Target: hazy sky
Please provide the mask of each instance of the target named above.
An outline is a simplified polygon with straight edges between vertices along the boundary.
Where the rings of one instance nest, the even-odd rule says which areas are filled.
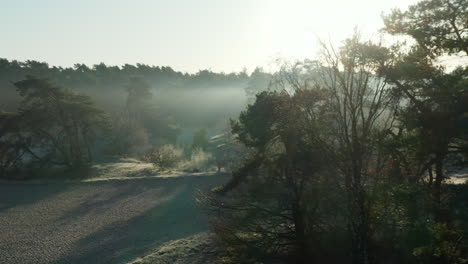
[[[368,36],[375,36],[382,25],[380,14],[384,11],[389,12],[392,7],[405,8],[416,0],[326,0],[320,1],[308,0],[131,0],[0,0],[0,58],[23,60],[31,59],[45,61],[52,65],[63,66],[71,66],[75,63],[95,64],[102,62],[115,65],[142,63],[153,65],[167,65],[181,71],[195,72],[201,69],[210,69],[214,71],[240,71],[245,67],[250,70],[257,66],[268,67],[277,57],[298,59],[315,56],[317,49],[317,37],[330,39],[337,42],[350,35],[356,25]]]

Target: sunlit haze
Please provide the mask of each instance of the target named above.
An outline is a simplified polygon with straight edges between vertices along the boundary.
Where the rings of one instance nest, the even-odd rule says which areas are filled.
[[[405,8],[416,1],[403,0],[385,1],[360,0],[354,1],[340,0],[318,1],[295,0],[287,1],[259,0],[205,0],[201,1],[189,0],[176,0],[172,1],[148,0],[129,1],[117,0],[84,0],[80,1],[58,0],[1,0],[0,33],[2,37],[0,44],[0,56],[12,60],[25,60],[32,59],[46,62],[55,66],[72,66],[76,63],[94,64],[102,62],[113,65],[142,63],[152,65],[166,65],[180,71],[195,72],[201,69],[208,69],[227,72],[240,71],[244,68],[251,70],[257,66],[261,66],[267,69],[276,58],[300,59],[313,57],[316,53],[317,38],[325,39],[337,43],[351,34],[355,26],[367,36],[376,36],[382,25],[381,12],[389,12],[393,7]]]
[[[76,264],[80,263],[177,264],[321,263],[366,264],[468,264],[468,0],[0,0],[0,263],[16,264],[33,263]]]

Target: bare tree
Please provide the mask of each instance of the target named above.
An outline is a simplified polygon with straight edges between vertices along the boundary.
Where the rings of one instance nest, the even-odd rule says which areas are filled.
[[[369,202],[366,196],[373,179],[383,168],[384,160],[379,149],[379,144],[389,133],[393,122],[392,101],[389,88],[382,78],[376,77],[376,71],[389,59],[387,49],[370,42],[362,42],[356,33],[352,38],[347,40],[342,48],[338,50],[329,45],[322,43],[323,53],[321,64],[318,68],[318,76],[317,84],[327,91],[331,95],[328,103],[333,123],[321,140],[326,146],[327,157],[338,167],[340,175],[344,183],[344,189],[347,196],[349,217],[349,223],[352,239],[352,248],[353,262],[362,264],[369,263],[369,239],[370,235],[369,222]]]

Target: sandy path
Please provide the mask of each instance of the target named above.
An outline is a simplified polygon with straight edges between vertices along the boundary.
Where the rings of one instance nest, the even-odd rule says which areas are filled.
[[[169,241],[192,236],[207,230],[205,221],[193,198],[194,190],[209,188],[223,183],[227,177],[219,174],[209,176],[194,176],[167,178],[146,178],[126,180],[115,180],[72,183],[55,183],[39,184],[15,182],[0,182],[0,263],[124,263],[146,254],[158,246]]]

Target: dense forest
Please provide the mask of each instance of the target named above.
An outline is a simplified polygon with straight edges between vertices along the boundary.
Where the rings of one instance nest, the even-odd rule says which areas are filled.
[[[50,67],[46,62],[0,60],[0,142],[0,176],[8,178],[35,178],[35,173],[45,168],[64,168],[69,171],[81,169],[106,158],[132,157],[155,164],[161,170],[169,169],[196,172],[211,170],[228,173],[231,177],[227,183],[208,191],[200,191],[195,198],[210,220],[210,227],[222,252],[218,263],[439,263],[468,263],[468,183],[453,183],[450,179],[466,168],[468,156],[468,66],[465,62],[468,55],[468,2],[461,0],[423,0],[404,11],[396,9],[385,14],[382,35],[402,37],[403,41],[390,43],[365,39],[357,31],[338,47],[321,41],[321,54],[313,59],[282,64],[277,72],[269,73],[258,68],[251,73],[217,73],[207,70],[192,74],[178,72],[169,67],[158,67],[139,64],[118,66],[76,64],[73,68]],[[447,65],[439,62],[445,57],[458,58]]]
[[[234,118],[240,111],[255,95],[258,89],[267,89],[271,75],[258,68],[249,75],[245,72],[225,74],[204,70],[194,74],[177,72],[169,67],[161,67],[142,65],[107,66],[102,63],[91,68],[79,63],[72,68],[51,67],[46,63],[34,61],[19,62],[0,59],[0,90],[2,94],[0,105],[5,112],[15,112],[26,104],[23,100],[27,89],[22,93],[18,85],[26,78],[42,84],[44,89],[54,89],[53,86],[62,91],[73,94],[87,96],[105,117],[100,122],[116,137],[125,132],[128,136],[126,146],[118,146],[116,150],[99,153],[104,155],[115,154],[133,154],[147,147],[149,142],[158,145],[169,144],[187,146],[192,145],[192,138],[198,130],[207,130],[207,138],[226,131],[229,118]],[[35,97],[45,103],[49,99]],[[109,139],[109,134],[100,137]],[[115,141],[107,142],[112,145]]]
[[[0,107],[5,110],[14,110],[18,105],[20,97],[12,83],[22,80],[28,75],[47,79],[53,83],[71,90],[91,96],[100,107],[110,112],[121,110],[124,106],[127,94],[126,87],[133,81],[145,82],[153,96],[152,101],[164,114],[174,116],[183,127],[197,127],[209,126],[214,127],[227,118],[234,117],[245,104],[245,91],[252,97],[256,94],[252,87],[265,87],[270,74],[264,72],[259,68],[249,75],[245,72],[227,74],[223,73],[217,73],[207,70],[202,70],[194,74],[178,72],[169,67],[158,67],[139,64],[135,65],[108,66],[103,63],[89,67],[82,64],[75,64],[73,68],[51,67],[46,62],[30,61],[21,62],[0,59],[0,90],[3,96],[0,100]]]

